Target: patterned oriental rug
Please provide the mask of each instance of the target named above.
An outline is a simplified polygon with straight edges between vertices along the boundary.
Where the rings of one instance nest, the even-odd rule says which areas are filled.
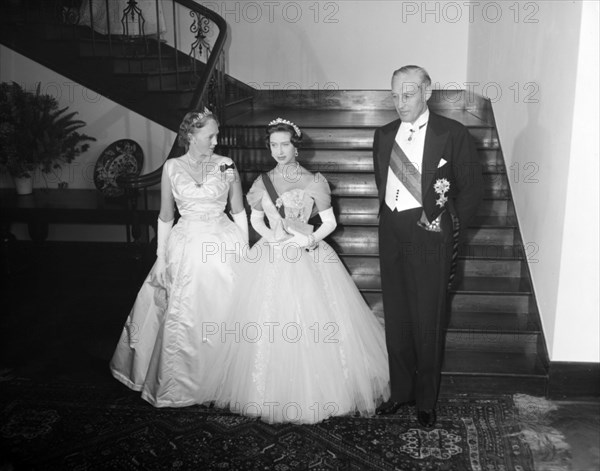
[[[419,427],[414,417],[414,408],[406,407],[393,416],[366,418],[337,417],[315,425],[272,425],[219,410],[196,406],[179,409],[156,409],[140,399],[139,395],[119,385],[100,387],[76,383],[39,384],[16,379],[0,382],[0,470],[25,469],[54,470],[213,470],[366,470],[439,471],[447,470],[526,471],[534,469],[530,450],[519,432],[517,408],[510,396],[442,397],[439,402],[437,427],[428,431]]]

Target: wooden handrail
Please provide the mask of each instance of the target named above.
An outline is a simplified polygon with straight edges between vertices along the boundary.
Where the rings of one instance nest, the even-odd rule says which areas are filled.
[[[188,112],[199,109],[202,103],[202,99],[208,91],[209,85],[217,66],[219,58],[223,51],[227,35],[227,23],[220,15],[204,6],[191,0],[172,0],[175,2],[194,11],[212,21],[219,29],[219,33],[212,49],[202,76],[196,86],[192,99],[188,108]],[[126,189],[129,194],[135,196],[136,190],[150,187],[160,183],[164,162],[160,167],[153,171],[143,175],[137,176],[126,176],[118,177],[117,181],[119,185]],[[166,160],[183,155],[184,151],[179,145],[176,137],[171,149]]]

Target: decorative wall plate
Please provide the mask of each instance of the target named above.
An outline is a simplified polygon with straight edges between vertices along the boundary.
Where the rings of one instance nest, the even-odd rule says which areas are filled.
[[[135,141],[128,139],[121,139],[110,144],[101,154],[96,163],[94,173],[94,183],[98,190],[104,195],[108,197],[117,197],[124,195],[124,190],[117,185],[117,177],[124,175],[139,175],[142,169],[144,157],[142,148]]]

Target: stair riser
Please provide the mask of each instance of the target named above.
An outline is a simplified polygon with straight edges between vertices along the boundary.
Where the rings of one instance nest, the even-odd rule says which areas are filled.
[[[371,150],[318,150],[305,148],[301,148],[298,160],[299,163],[312,172],[373,172],[373,158]],[[254,148],[241,149],[231,148],[229,155],[238,165],[241,171],[267,171],[273,168],[275,164],[274,160],[267,149],[264,146],[262,149]]]
[[[332,204],[339,225],[346,226],[351,226],[378,225],[379,220],[376,209],[371,212],[362,211],[352,212],[348,210],[342,211],[338,209],[337,200],[344,198],[342,197],[336,197],[332,198]],[[497,256],[505,259],[507,256],[505,247],[494,246],[494,249],[484,249],[484,253],[478,256],[487,257]],[[515,226],[514,219],[509,217],[503,219],[508,226]],[[477,216],[483,216],[487,214],[482,209],[478,209]],[[516,255],[514,254],[510,257],[519,257],[523,254]],[[476,220],[472,225],[474,227],[478,226]],[[374,198],[365,198],[365,200],[374,200],[377,202]],[[472,255],[477,256],[475,252]]]
[[[297,161],[311,171],[330,172],[373,172],[373,156],[371,150],[355,149],[340,150],[332,149],[314,149],[302,147]],[[274,167],[274,161],[269,152],[264,146],[264,140],[262,148],[238,148],[230,146],[226,138],[221,138],[220,143],[229,147],[229,156],[235,161],[241,171],[267,171]],[[489,182],[489,188],[508,188],[506,177],[503,173],[503,166],[487,165],[484,159],[486,155],[485,151],[480,151],[484,168],[484,179]]]
[[[506,174],[498,173],[484,173],[483,175],[484,189],[491,190],[508,190],[509,188],[508,179]]]
[[[378,220],[379,200],[375,198],[364,198],[338,197],[333,199],[332,204],[339,223],[344,225],[361,224],[378,224]],[[507,200],[483,200],[478,209],[477,216],[491,216],[506,217],[508,212]],[[352,219],[356,219],[355,223]]]
[[[530,312],[530,295],[526,294],[468,294],[456,293],[451,296],[451,312],[487,312],[504,313],[527,314]]]
[[[486,312],[468,313],[468,316],[463,313],[457,311],[449,312],[450,322],[449,330],[457,332],[484,332],[488,337],[495,338],[493,332],[503,332],[507,334],[515,332],[528,333],[528,336],[541,335],[539,326],[531,321],[531,315],[524,313],[490,313]],[[384,313],[381,293],[362,293],[374,315],[384,324]]]
[[[449,331],[446,336],[446,350],[453,350],[489,352],[535,353],[537,350],[538,334],[532,334],[489,329],[489,331]]]
[[[487,312],[475,312],[471,313],[465,312],[455,311],[449,313],[449,329],[453,331],[479,331],[488,333],[495,332],[518,332],[538,335],[541,331],[539,324],[534,321],[531,314],[515,313],[501,312],[503,313]]]
[[[525,259],[525,253],[522,247],[518,245],[509,246],[493,245],[483,245],[479,246],[471,245],[461,245],[459,249],[459,256],[469,258],[500,259]]]
[[[374,254],[378,253],[378,228],[374,226],[366,227],[361,227],[345,226],[337,229],[330,237],[332,243],[344,250],[349,250],[345,253],[370,253]],[[479,235],[486,230],[473,228],[474,229],[467,229],[467,238],[471,244],[483,244],[491,246],[490,253],[494,251],[499,250],[498,246],[512,245],[514,229],[512,228],[505,229],[499,228],[490,231],[491,235],[486,235],[485,239]],[[361,250],[368,250],[368,252],[361,252]]]
[[[256,108],[283,108],[287,107],[318,110],[322,109],[333,110],[349,110],[353,109],[368,110],[395,110],[390,90],[339,90],[336,83],[331,82],[318,89],[298,90],[290,85],[288,89],[276,90],[265,90],[256,92]],[[428,102],[429,108],[434,111],[445,109],[463,109],[468,105],[464,91],[458,90],[433,90],[432,96]]]
[[[312,128],[304,127],[302,145],[306,148],[334,148],[338,149],[343,148],[353,149],[360,148],[372,148],[373,144],[374,128]],[[221,139],[225,139],[224,143],[234,146],[245,147],[255,147],[262,148],[264,144],[264,126],[243,128],[231,127],[223,131]],[[470,127],[469,130],[477,146],[485,148],[495,148],[498,144],[496,133],[493,128],[482,128]]]
[[[329,184],[333,195],[340,196],[351,196],[374,197],[378,196],[378,193],[375,181],[375,175],[366,173],[333,173],[324,171],[320,172]],[[485,180],[485,190],[489,192],[493,192],[508,191],[502,186],[506,186],[506,180],[497,179]],[[248,189],[261,172],[251,171],[247,171],[242,173],[241,177],[243,185]]]
[[[476,276],[487,277],[507,277],[514,278],[520,276],[523,262],[519,260],[500,260],[496,261],[472,259],[459,259],[457,268],[463,276],[472,277]],[[380,279],[380,259],[376,256],[345,256],[342,254],[340,258],[353,276],[362,276]],[[365,244],[365,248],[368,249],[373,245]]]
[[[534,377],[505,375],[493,376],[486,376],[485,372],[475,375],[468,375],[454,374],[447,372],[443,372],[441,385],[440,394],[514,394],[516,390],[520,393],[536,396],[544,396],[546,393],[546,377]]]
[[[503,161],[501,157],[501,151],[498,149],[479,149],[480,161],[485,167],[489,167],[494,169],[498,171],[504,169],[504,165]]]
[[[467,312],[482,313],[482,318],[484,318],[486,312],[521,314],[525,320],[529,313],[530,297],[527,295],[505,295],[499,294],[495,295],[459,294],[451,294],[450,299],[449,308],[452,313],[459,312]],[[383,311],[383,307],[382,296],[380,292],[366,292],[362,295],[373,312],[382,315]]]
[[[351,275],[355,283],[360,290],[381,290],[381,279],[379,274],[366,272],[363,270],[358,270],[354,271],[350,268]],[[529,299],[500,299],[497,301],[506,305],[510,312],[515,312],[522,309],[526,309],[529,304]],[[462,308],[474,310],[475,308],[469,304],[478,305],[476,301],[468,299],[461,299]],[[513,296],[515,295],[495,294],[489,293],[484,290],[475,290],[481,292],[490,298],[502,298],[506,296]],[[473,296],[475,293],[467,292],[463,296]],[[527,297],[529,293],[524,293],[521,295],[516,295],[516,297],[520,296]],[[484,306],[478,310],[483,310],[488,309]],[[461,291],[460,284],[458,291]],[[495,278],[503,278],[499,276]]]
[[[475,245],[506,246],[512,246],[515,242],[515,228],[477,228],[467,230],[466,239],[467,243]]]

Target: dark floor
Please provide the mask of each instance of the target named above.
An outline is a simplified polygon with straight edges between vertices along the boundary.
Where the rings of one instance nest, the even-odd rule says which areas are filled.
[[[10,270],[10,276],[3,273],[0,295],[4,301],[0,318],[0,377],[18,376],[42,381],[49,380],[81,381],[96,384],[114,381],[108,371],[108,363],[126,317],[152,261],[141,262],[135,259],[131,250],[121,245],[80,243],[49,243],[44,246],[35,248],[25,244],[13,244],[8,258],[2,260],[3,271]],[[571,398],[567,400],[553,403],[559,408],[550,414],[548,425],[563,434],[570,449],[571,460],[568,468],[554,468],[548,452],[541,452],[537,455],[536,470],[570,469],[575,471],[600,470],[600,398]]]

